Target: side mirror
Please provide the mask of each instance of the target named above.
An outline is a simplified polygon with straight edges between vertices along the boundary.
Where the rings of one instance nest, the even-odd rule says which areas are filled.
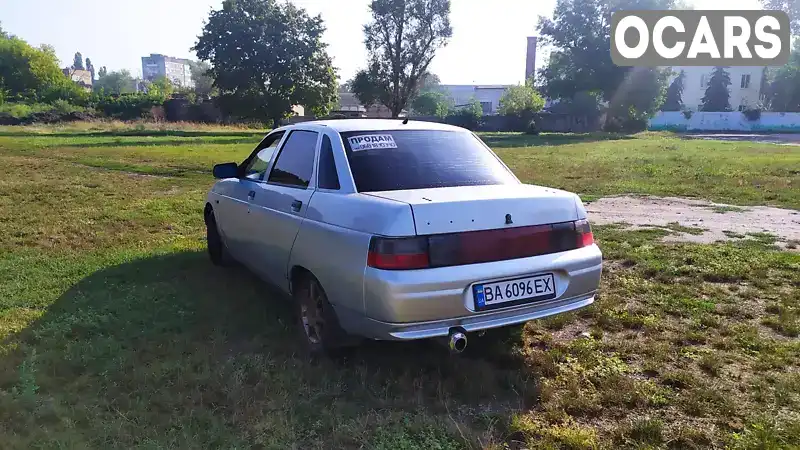
[[[231,162],[225,163],[214,165],[213,170],[213,176],[218,179],[233,178],[238,177],[238,164]]]

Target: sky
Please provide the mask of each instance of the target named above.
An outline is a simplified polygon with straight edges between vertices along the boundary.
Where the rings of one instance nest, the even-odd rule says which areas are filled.
[[[96,69],[104,65],[110,70],[128,69],[135,75],[141,76],[141,57],[153,53],[195,59],[195,55],[190,49],[196,41],[210,10],[219,8],[222,0],[138,0],[134,2],[118,0],[0,0],[0,21],[5,30],[24,39],[33,45],[48,44],[54,46],[63,66],[71,65],[76,51],[91,59]],[[517,84],[524,80],[527,36],[535,35],[539,16],[551,16],[557,0],[452,0],[451,13],[453,36],[449,44],[438,52],[430,68],[446,84]],[[321,14],[327,28],[324,38],[342,80],[346,80],[367,64],[362,27],[369,19],[368,0],[290,0],[313,15]],[[696,9],[758,9],[759,0],[687,0]],[[540,49],[537,55],[537,68],[542,66],[547,50]]]

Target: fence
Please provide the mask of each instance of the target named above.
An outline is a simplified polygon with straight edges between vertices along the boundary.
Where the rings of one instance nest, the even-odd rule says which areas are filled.
[[[757,120],[751,120],[741,112],[694,112],[685,114],[681,112],[659,112],[650,120],[649,129],[656,131],[729,131],[752,132],[800,132],[800,113],[778,112],[762,112]]]
[[[601,118],[593,119],[589,116],[579,116],[564,114],[538,113],[535,117],[538,129],[542,132],[571,132],[576,133],[596,131],[601,129]],[[483,116],[474,131],[495,132],[521,131],[525,130],[527,124],[521,123],[518,117],[496,115],[498,116]],[[449,119],[432,116],[410,116],[409,120],[443,123],[450,123]],[[282,124],[291,124],[314,120],[312,117],[292,117],[284,120]]]

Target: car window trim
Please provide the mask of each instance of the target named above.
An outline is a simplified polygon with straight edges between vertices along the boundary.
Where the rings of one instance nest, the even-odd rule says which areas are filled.
[[[261,147],[266,141],[274,136],[279,135],[277,148],[281,147],[283,141],[287,135],[286,130],[279,130],[270,133],[262,139],[248,157],[239,165],[240,171],[238,178],[254,182],[263,182],[262,179],[255,180],[247,178],[247,176],[243,173],[247,165],[255,158],[258,153],[266,147]],[[267,170],[269,170],[272,164],[272,160],[268,162]]]
[[[265,172],[266,178],[259,181],[266,184],[302,190],[316,189],[317,187],[316,179],[317,173],[318,158],[321,140],[321,133],[316,130],[304,129],[301,128],[297,129],[292,129],[287,132],[282,139],[282,143],[269,164],[267,172]],[[312,173],[307,186],[303,186],[269,181],[269,176],[275,168],[275,166],[288,140],[289,136],[298,131],[309,132],[317,134],[317,139],[315,143],[314,154],[312,166]]]
[[[323,133],[318,146],[317,169],[317,180],[316,185],[318,190],[329,192],[340,192],[342,189],[342,183],[338,171],[339,169],[335,159],[335,151],[333,145],[333,140],[325,133]],[[337,189],[320,187],[320,180],[322,156],[322,145],[326,136],[330,144],[330,148],[331,156],[334,167],[334,172],[336,176],[336,181],[339,186]]]

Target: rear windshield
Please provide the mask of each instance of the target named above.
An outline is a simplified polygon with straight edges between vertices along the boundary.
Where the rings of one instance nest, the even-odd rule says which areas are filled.
[[[344,145],[357,190],[361,192],[367,192],[477,185],[514,184],[519,182],[472,133],[434,130],[392,130],[388,131],[361,131],[342,133]]]

